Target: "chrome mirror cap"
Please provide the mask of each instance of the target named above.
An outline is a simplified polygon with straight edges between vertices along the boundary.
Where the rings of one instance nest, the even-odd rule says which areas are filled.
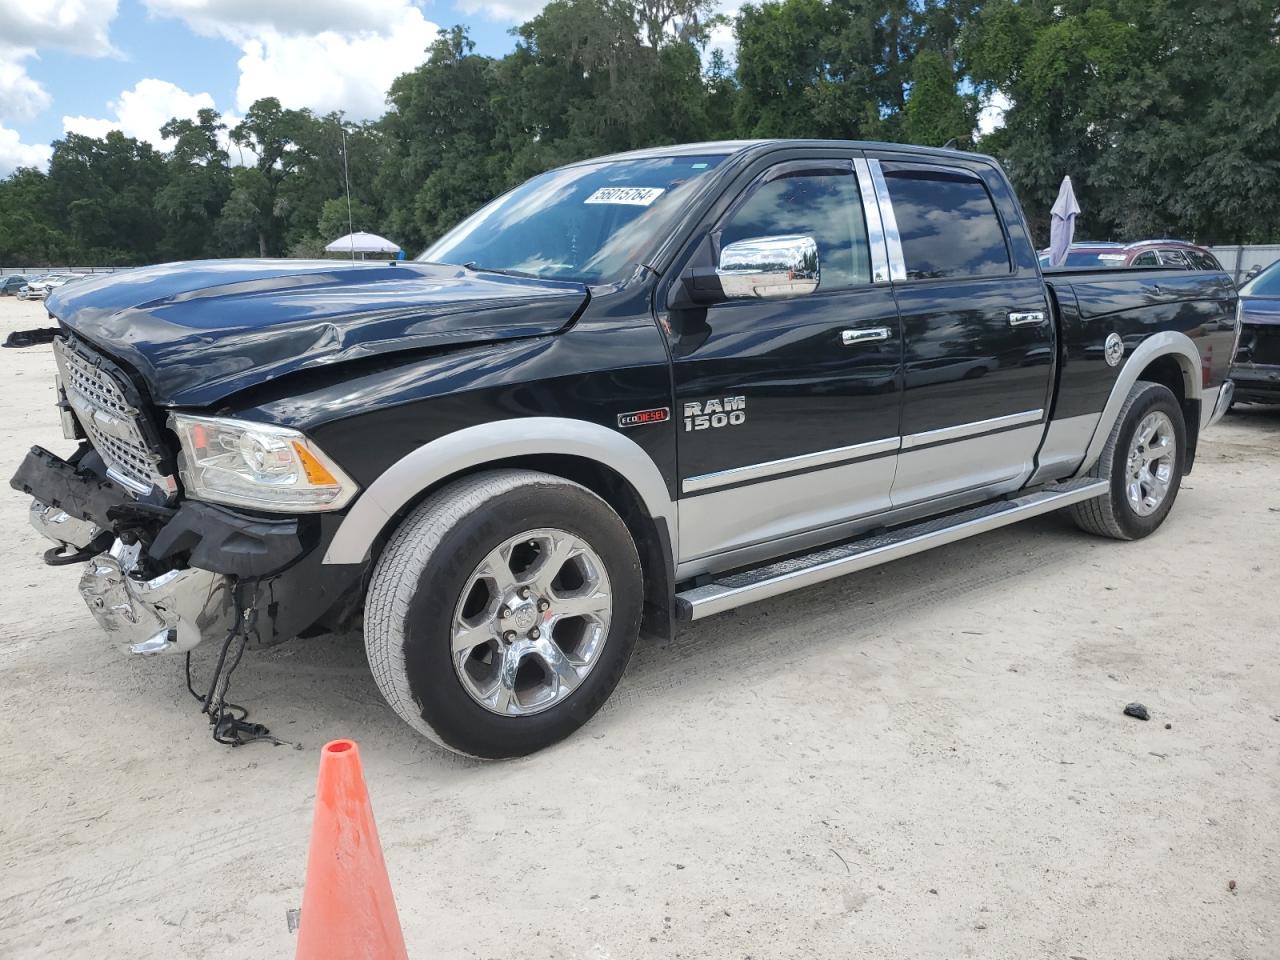
[[[757,298],[762,299],[783,298],[813,293],[819,287],[820,275],[817,245],[812,237],[801,235],[750,238],[732,243],[722,249],[717,273],[724,296],[731,299]]]

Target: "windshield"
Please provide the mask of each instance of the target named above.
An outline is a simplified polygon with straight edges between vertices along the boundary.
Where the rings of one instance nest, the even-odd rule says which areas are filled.
[[[608,282],[645,257],[682,208],[697,177],[721,163],[723,155],[655,158],[593,163],[552,171],[534,178],[485,206],[432,245],[417,260],[460,265],[589,283]]]
[[[1241,295],[1264,296],[1280,296],[1280,260],[1277,260],[1241,287],[1239,291]]]

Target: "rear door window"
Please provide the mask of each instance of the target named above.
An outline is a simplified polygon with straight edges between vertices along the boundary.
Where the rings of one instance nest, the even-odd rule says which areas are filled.
[[[992,276],[1010,273],[1010,258],[1002,226],[985,185],[975,176],[961,172],[906,164],[886,164],[884,173],[898,227],[908,279],[923,279]]]
[[[1133,262],[1133,266],[1138,267],[1157,267],[1159,264],[1155,251],[1145,251],[1137,256]]]
[[[1190,269],[1191,265],[1180,250],[1166,250],[1159,250],[1160,261],[1162,265],[1179,269]]]

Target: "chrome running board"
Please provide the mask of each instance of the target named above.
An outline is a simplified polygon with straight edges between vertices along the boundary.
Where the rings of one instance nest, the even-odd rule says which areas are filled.
[[[675,594],[676,619],[689,622],[918,553],[1102,495],[1107,491],[1107,481],[1094,478],[1081,478],[1047,486],[1011,499],[996,501],[737,573],[718,576],[710,582]]]

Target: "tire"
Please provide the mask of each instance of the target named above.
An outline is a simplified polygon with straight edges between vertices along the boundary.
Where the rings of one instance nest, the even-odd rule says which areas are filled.
[[[393,533],[375,567],[366,599],[364,625],[366,652],[378,688],[392,709],[412,727],[445,748],[468,756],[495,759],[527,755],[569,736],[595,714],[618,684],[636,645],[642,609],[642,571],[634,542],[620,518],[602,499],[578,484],[548,474],[506,468],[462,479],[431,495]],[[609,608],[575,616],[564,613],[573,606],[604,606]],[[482,636],[488,639],[466,651],[462,647]],[[561,567],[546,572],[563,555],[570,556]],[[532,591],[528,600],[518,594],[522,584]],[[504,591],[498,583],[510,576]]]
[[[1086,475],[1110,481],[1107,494],[1069,507],[1073,521],[1083,530],[1101,536],[1123,540],[1135,540],[1149,535],[1161,525],[1176,500],[1185,463],[1186,433],[1183,411],[1175,395],[1165,385],[1139,380],[1131,390],[1097,462]],[[1130,456],[1139,427],[1159,420],[1159,414],[1167,418],[1168,436],[1174,447],[1168,457],[1170,469],[1165,491],[1154,506],[1141,494],[1148,488],[1144,485],[1138,495],[1143,505],[1136,508],[1129,494],[1132,479]],[[1148,468],[1153,477],[1155,468]]]

